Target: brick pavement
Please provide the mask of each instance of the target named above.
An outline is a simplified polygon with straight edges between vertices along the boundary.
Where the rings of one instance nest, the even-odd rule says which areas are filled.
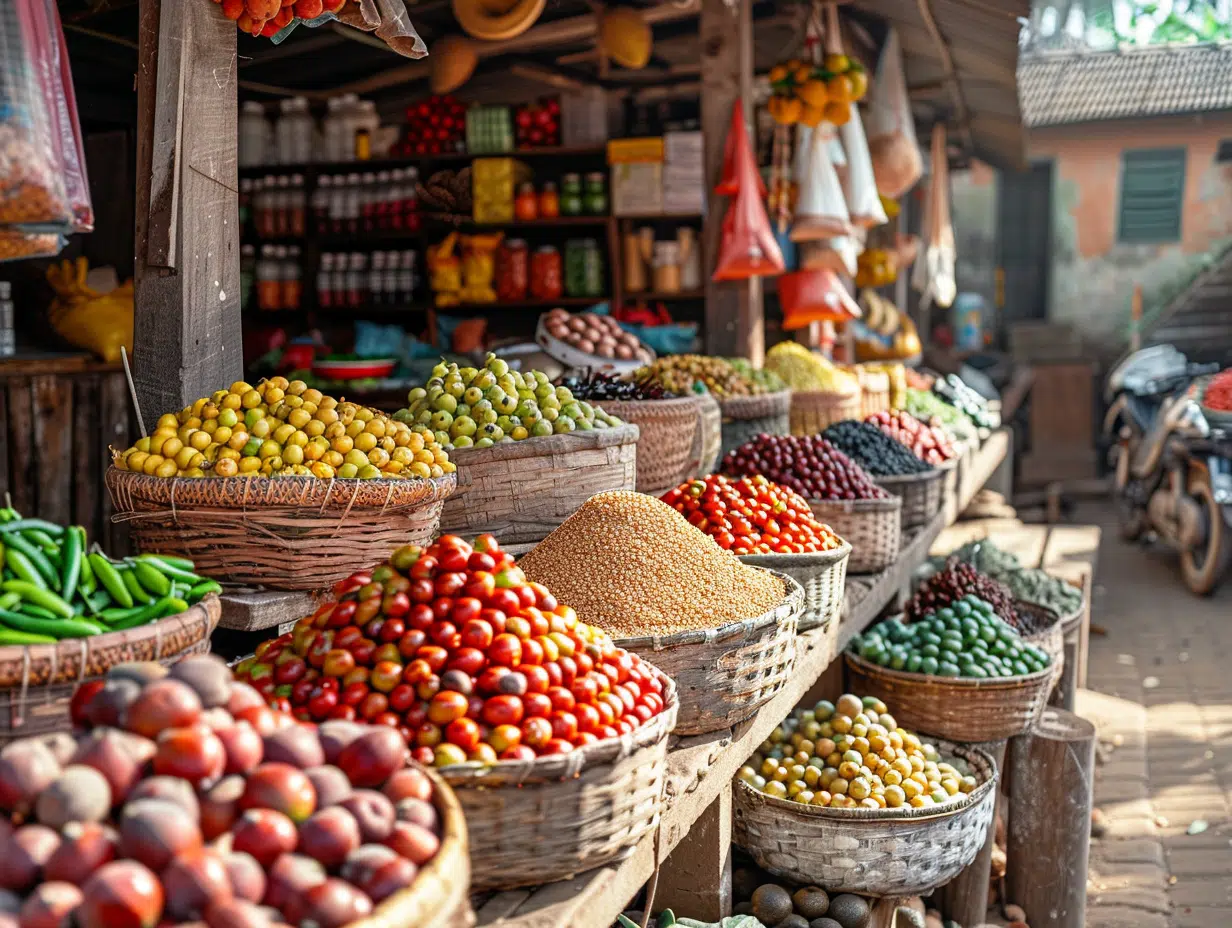
[[[1164,550],[1140,548],[1120,541],[1110,509],[1101,508],[1080,518],[1101,524],[1104,531],[1097,571],[1093,621],[1108,630],[1107,637],[1092,637],[1087,691],[1081,694],[1078,710],[1098,725],[1103,761],[1096,776],[1095,801],[1105,816],[1106,834],[1092,843],[1088,893],[1088,928],[1232,928],[1232,661],[1232,577],[1212,599],[1197,599],[1185,590],[1174,557]]]

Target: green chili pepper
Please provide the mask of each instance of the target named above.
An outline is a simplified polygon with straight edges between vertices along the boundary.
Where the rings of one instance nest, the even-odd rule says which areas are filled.
[[[23,602],[16,611],[29,616],[36,618],[48,620],[54,620],[62,618],[49,610],[27,603]]]
[[[134,604],[133,598],[119,573],[106,557],[97,553],[91,553],[89,557],[90,563],[97,578],[110,594],[113,601],[122,607],[131,608]]]
[[[170,591],[171,581],[149,561],[134,560],[127,562],[132,566],[132,571],[144,589],[157,597],[168,595]]]
[[[27,556],[15,548],[11,548],[6,555],[6,564],[17,578],[33,583],[46,589],[47,583]]]
[[[193,561],[189,559],[171,555],[163,554],[148,554],[140,554],[138,559],[158,561],[185,572],[191,572],[195,570],[195,565]]]
[[[222,588],[218,582],[213,580],[206,580],[189,589],[189,599],[193,602],[197,602],[210,592],[214,593],[221,594]]]
[[[105,590],[100,589],[95,591],[84,597],[87,610],[96,617],[100,612],[111,604],[112,600],[110,594]]]
[[[0,572],[2,572],[5,566],[5,548],[4,544],[0,541]]]
[[[134,560],[139,563],[144,563],[153,567],[166,577],[181,580],[193,584],[201,581],[202,577],[188,569],[182,568],[170,559],[160,555],[142,555]],[[178,561],[183,559],[173,559]]]
[[[19,593],[5,593],[0,596],[0,609],[9,610],[15,609],[21,603],[21,597]]]
[[[98,584],[88,558],[87,550],[88,540],[85,529],[80,526],[76,526],[80,549],[80,565],[81,585],[87,592],[92,594],[96,591]]]
[[[146,603],[151,601],[156,598],[141,585],[138,579],[131,569],[127,568],[117,568],[125,585],[132,597],[135,603]]]
[[[98,616],[100,620],[109,625],[128,618],[133,615],[150,610],[154,603],[137,605],[129,608],[110,608],[101,610]]]
[[[34,518],[24,519],[19,518],[15,521],[10,521],[0,525],[0,533],[23,532],[33,529],[41,531],[54,538],[60,537],[65,531],[64,527],[48,521]]]
[[[7,592],[14,592],[19,593],[24,601],[48,610],[64,618],[70,618],[73,614],[72,607],[63,599],[51,591],[42,589],[36,585],[27,581],[13,580],[0,584],[0,588]]]
[[[46,552],[59,550],[59,543],[44,531],[40,529],[32,528],[28,528],[21,533],[28,540],[37,545]]]
[[[143,625],[162,617],[175,614],[185,610],[188,606],[181,601],[168,596],[150,603],[138,609],[131,611],[129,615],[115,620],[109,623],[110,629],[114,631],[123,630]]]
[[[49,620],[7,611],[0,611],[0,623],[15,630],[36,634],[53,636],[57,638],[88,637],[100,634],[104,630],[93,623],[80,619],[63,619]]]
[[[29,562],[42,578],[42,585],[50,589],[58,589],[59,581],[58,572],[54,569],[50,561],[42,551],[19,533],[10,533],[5,536],[8,549],[6,556],[6,560],[11,562],[14,552],[19,552],[27,558]]]
[[[62,598],[67,602],[71,602],[75,596],[80,575],[81,554],[80,539],[76,531],[70,529],[63,537],[61,582],[60,589]]]
[[[18,631],[0,627],[0,646],[25,646],[39,644],[55,643],[57,639],[49,635]]]

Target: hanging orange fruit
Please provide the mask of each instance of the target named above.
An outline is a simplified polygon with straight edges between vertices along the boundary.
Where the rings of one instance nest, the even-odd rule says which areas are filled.
[[[846,72],[853,64],[845,54],[830,54],[825,57],[824,65],[826,70],[834,74],[841,74]]]
[[[823,107],[827,101],[827,88],[825,82],[814,78],[799,86],[796,91],[798,96],[804,103],[814,107]]]
[[[820,124],[824,117],[824,108],[818,107],[807,104],[803,104],[799,118],[800,123],[811,128],[815,127]]]
[[[813,77],[813,66],[803,65],[796,68],[793,74],[794,82],[799,85],[807,82]]]
[[[784,65],[780,64],[775,66],[770,69],[768,76],[769,81],[773,84],[783,82],[788,76],[788,68]]]
[[[846,75],[849,79],[852,86],[852,92],[851,97],[852,101],[858,101],[863,99],[867,92],[868,88],[868,78],[866,73],[863,68],[853,67]]]
[[[851,112],[851,104],[846,102],[830,101],[824,106],[823,115],[824,120],[835,126],[841,126],[845,124],[850,120]]]
[[[827,94],[830,100],[843,103],[849,103],[853,98],[853,84],[849,74],[839,73],[829,79],[826,84]]]

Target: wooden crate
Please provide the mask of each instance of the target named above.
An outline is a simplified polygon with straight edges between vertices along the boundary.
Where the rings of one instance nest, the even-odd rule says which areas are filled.
[[[28,360],[13,360],[0,363],[0,430],[4,443],[0,458],[0,500],[7,491],[14,507],[24,515],[38,517],[59,523],[84,525],[92,542],[97,541],[113,556],[127,553],[127,529],[111,523],[112,506],[103,483],[110,445],[126,447],[136,430],[123,372],[118,365],[103,365],[86,356],[60,356]]]

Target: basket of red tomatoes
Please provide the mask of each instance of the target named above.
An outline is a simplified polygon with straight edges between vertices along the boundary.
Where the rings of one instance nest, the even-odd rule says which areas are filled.
[[[690,479],[661,498],[727,550],[734,552],[745,564],[773,569],[796,580],[805,590],[805,607],[799,621],[798,632],[838,626],[836,622],[843,600],[847,562],[853,548],[814,515],[808,503],[801,495],[762,476],[729,477],[713,474],[706,477]]]
[[[506,889],[563,879],[621,857],[658,823],[668,735],[676,721],[678,702],[673,681],[637,656],[616,647],[605,633],[583,623],[543,585],[529,582],[492,535],[480,536],[473,545],[448,534],[427,547],[409,545],[395,551],[388,562],[335,585],[336,600],[297,622],[292,631],[268,642],[235,668],[237,677],[255,687],[271,704],[307,721],[338,719],[387,725],[401,733],[416,760],[435,769],[455,789],[469,825],[473,889]],[[588,828],[578,829],[576,816],[561,811],[587,809]]]

